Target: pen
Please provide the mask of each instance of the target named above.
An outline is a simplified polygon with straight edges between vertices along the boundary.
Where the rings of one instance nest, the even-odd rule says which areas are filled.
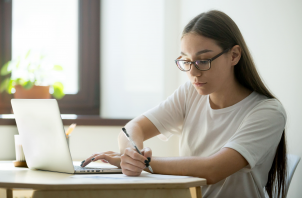
[[[142,154],[137,147],[130,137],[125,128],[122,128],[123,131],[125,135],[130,142],[134,147],[138,153],[142,155]],[[146,163],[146,165],[150,171],[152,174],[153,172],[153,171],[150,165],[148,164],[150,163]]]

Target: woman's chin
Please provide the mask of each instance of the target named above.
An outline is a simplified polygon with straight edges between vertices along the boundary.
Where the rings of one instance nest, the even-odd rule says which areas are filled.
[[[207,90],[198,88],[195,87],[195,88],[199,95],[206,95],[210,94]]]

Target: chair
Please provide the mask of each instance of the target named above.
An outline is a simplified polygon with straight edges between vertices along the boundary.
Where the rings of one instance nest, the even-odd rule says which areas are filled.
[[[287,193],[292,179],[294,173],[301,158],[300,156],[289,154],[287,154],[287,158],[288,162],[287,161],[288,172],[286,184],[285,194],[287,197]]]
[[[287,154],[287,169],[288,167],[287,173],[287,177],[285,191],[285,196],[286,198],[287,194],[292,178],[294,173],[301,158],[302,157],[296,156],[298,155]],[[264,188],[265,193],[265,197],[268,198],[268,196]]]

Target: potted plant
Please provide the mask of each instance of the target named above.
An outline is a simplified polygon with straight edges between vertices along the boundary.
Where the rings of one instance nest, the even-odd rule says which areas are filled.
[[[59,65],[51,64],[45,59],[45,56],[36,53],[32,53],[30,49],[26,54],[26,55],[7,62],[2,68],[0,72],[1,76],[8,76],[0,83],[0,92],[6,91],[10,94],[14,93],[14,98],[35,99],[45,99],[50,98],[50,92],[52,93],[53,97],[57,99],[61,99],[64,95],[64,87],[59,79],[62,73],[63,68]]]

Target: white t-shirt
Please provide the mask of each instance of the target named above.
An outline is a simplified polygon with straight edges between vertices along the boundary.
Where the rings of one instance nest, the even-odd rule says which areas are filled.
[[[162,135],[164,135],[167,139],[174,134],[180,136],[180,156],[197,156],[206,157],[214,154],[224,147],[232,148],[240,153],[247,161],[249,165],[237,172],[215,184],[202,187],[202,193],[204,198],[237,198],[248,197],[252,198],[261,197],[265,197],[263,189],[267,182],[268,173],[271,167],[277,147],[281,138],[286,122],[286,113],[281,103],[275,99],[268,99],[267,97],[256,92],[252,92],[249,96],[232,106],[221,109],[212,109],[209,102],[209,95],[199,95],[191,83],[188,82],[181,86],[169,97],[159,105],[143,114],[155,125]]]

